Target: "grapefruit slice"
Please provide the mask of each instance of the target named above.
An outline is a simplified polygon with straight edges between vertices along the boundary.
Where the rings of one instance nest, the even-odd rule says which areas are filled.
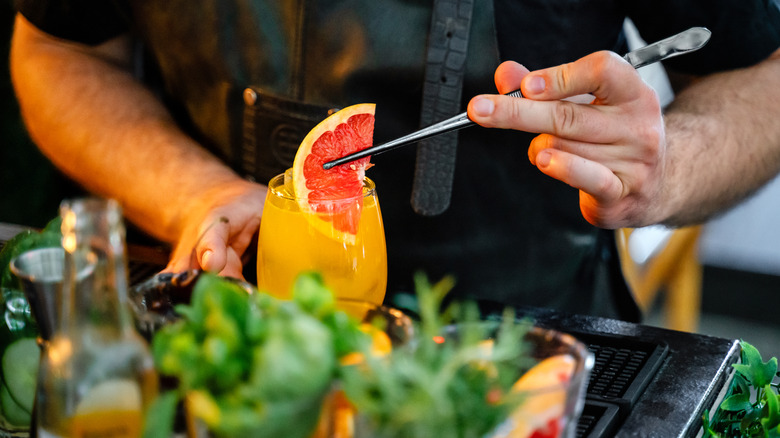
[[[339,110],[322,121],[309,132],[300,145],[295,157],[293,167],[293,186],[300,208],[305,212],[312,213],[313,220],[329,222],[335,232],[334,236],[339,236],[346,242],[355,242],[362,205],[365,170],[370,167],[370,156],[326,170],[322,168],[324,163],[371,146],[373,137],[375,104],[356,104]]]
[[[573,376],[576,366],[576,361],[571,355],[561,354],[544,359],[529,370],[513,385],[512,390],[526,393],[527,397],[510,418],[513,428],[509,436],[514,438],[527,437],[558,437],[562,428],[565,411],[568,383]]]

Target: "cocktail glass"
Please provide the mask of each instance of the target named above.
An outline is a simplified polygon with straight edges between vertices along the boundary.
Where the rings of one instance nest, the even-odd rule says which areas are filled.
[[[264,207],[258,242],[258,288],[280,298],[288,299],[295,278],[303,271],[318,271],[323,277],[324,281],[334,292],[337,298],[357,299],[380,305],[386,292],[387,276],[387,258],[384,232],[379,204],[374,182],[365,178],[362,195],[353,198],[317,201],[316,210],[304,201],[295,198],[289,171],[271,179]]]

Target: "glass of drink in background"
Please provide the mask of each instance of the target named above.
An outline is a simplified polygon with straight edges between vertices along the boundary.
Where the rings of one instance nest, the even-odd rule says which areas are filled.
[[[289,169],[285,174],[281,174],[271,179],[260,226],[258,246],[258,288],[278,297],[289,299],[293,283],[298,274],[305,271],[318,271],[338,298],[347,298],[381,304],[386,291],[387,277],[387,260],[385,238],[381,214],[374,182],[365,177],[362,196],[347,199],[319,200],[316,207],[308,208],[306,202],[296,199],[291,181],[291,173]]]

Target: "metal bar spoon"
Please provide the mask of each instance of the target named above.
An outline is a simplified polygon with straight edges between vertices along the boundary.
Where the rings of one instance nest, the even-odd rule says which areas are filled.
[[[692,52],[701,48],[709,41],[711,33],[708,29],[701,27],[694,27],[675,35],[627,53],[623,57],[633,68],[638,68],[676,56]],[[470,120],[466,112],[455,116],[391,141],[355,152],[323,164],[325,170],[371,155],[375,155],[381,153],[437,135],[475,125],[477,124]],[[519,89],[506,95],[513,97],[523,97]]]

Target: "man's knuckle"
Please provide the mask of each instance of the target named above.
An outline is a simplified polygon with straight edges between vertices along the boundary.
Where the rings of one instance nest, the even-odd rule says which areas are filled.
[[[603,174],[598,177],[596,184],[596,189],[598,193],[602,195],[606,199],[610,199],[614,196],[615,188],[615,183],[614,178],[609,177],[611,175]]]
[[[661,143],[662,143],[664,136],[663,129],[656,126],[644,125],[636,128],[635,134],[642,142],[643,146],[641,149],[643,161],[651,161],[657,158],[662,149]]]
[[[569,66],[567,65],[557,71],[557,74],[555,75],[556,87],[559,91],[565,92],[571,84],[571,74]]]
[[[595,53],[591,60],[591,73],[595,82],[599,84],[605,84],[612,83],[619,79],[620,73],[619,63],[621,58],[614,53],[607,51],[602,51]],[[594,90],[594,92],[598,92],[598,90]]]
[[[554,134],[559,135],[569,132],[576,128],[578,121],[577,113],[576,113],[574,105],[567,102],[560,102],[554,106],[553,123],[553,128]]]
[[[507,121],[514,121],[521,120],[523,112],[520,102],[514,102],[509,106],[508,119]]]

